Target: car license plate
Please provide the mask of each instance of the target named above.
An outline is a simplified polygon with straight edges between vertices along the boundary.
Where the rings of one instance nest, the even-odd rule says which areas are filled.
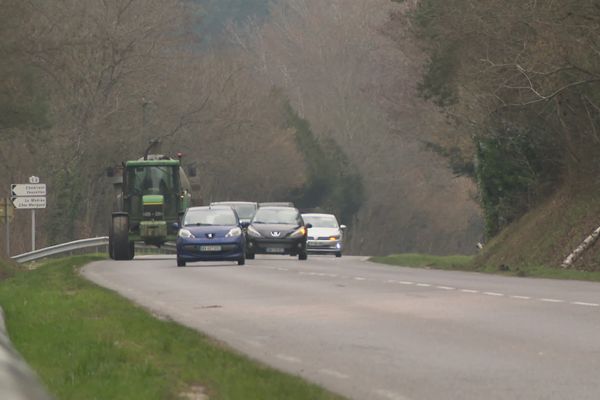
[[[222,250],[222,247],[219,245],[203,245],[205,246],[200,246],[200,251],[213,252]]]
[[[276,248],[270,247],[272,248],[266,248],[266,252],[269,253],[282,253],[284,252],[284,248]]]

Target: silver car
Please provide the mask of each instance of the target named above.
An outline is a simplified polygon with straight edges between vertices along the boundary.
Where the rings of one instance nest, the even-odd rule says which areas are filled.
[[[234,209],[238,215],[240,222],[244,223],[250,223],[259,205],[255,202],[243,201],[220,201],[218,202],[211,202],[209,206],[228,206]]]
[[[337,219],[333,214],[311,213],[307,213],[301,215],[306,224],[310,224],[313,226],[308,229],[307,248],[307,253],[328,253],[335,254],[336,257],[341,257],[343,249],[343,236],[346,225],[339,225]]]

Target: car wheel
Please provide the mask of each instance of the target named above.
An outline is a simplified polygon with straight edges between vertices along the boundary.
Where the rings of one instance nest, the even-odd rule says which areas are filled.
[[[241,266],[241,265],[245,265],[245,258],[240,258],[237,262],[237,264]]]
[[[180,259],[181,258],[177,258],[177,265],[178,267],[182,267],[186,266],[186,262],[185,261]]]
[[[251,259],[251,260],[255,259],[255,254],[253,253],[247,253],[246,255],[246,259]]]
[[[298,255],[298,259],[301,260],[307,260],[307,254],[305,253],[299,253]]]
[[[342,257],[342,253],[341,252],[337,252],[335,255],[337,258]]]

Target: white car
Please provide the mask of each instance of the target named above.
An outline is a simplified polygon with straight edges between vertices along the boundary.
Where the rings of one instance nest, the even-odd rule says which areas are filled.
[[[336,217],[332,214],[310,213],[302,214],[303,222],[313,225],[308,229],[307,246],[307,253],[331,253],[338,257],[342,257],[343,243],[343,236],[346,225],[339,225]]]

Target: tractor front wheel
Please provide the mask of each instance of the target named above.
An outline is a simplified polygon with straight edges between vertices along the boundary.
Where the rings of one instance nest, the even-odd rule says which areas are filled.
[[[112,219],[112,227],[111,232],[112,236],[112,240],[109,239],[109,242],[112,242],[111,250],[112,250],[111,258],[115,260],[131,260],[133,257],[133,253],[131,250],[131,243],[128,236],[129,230],[128,215],[114,215]]]

